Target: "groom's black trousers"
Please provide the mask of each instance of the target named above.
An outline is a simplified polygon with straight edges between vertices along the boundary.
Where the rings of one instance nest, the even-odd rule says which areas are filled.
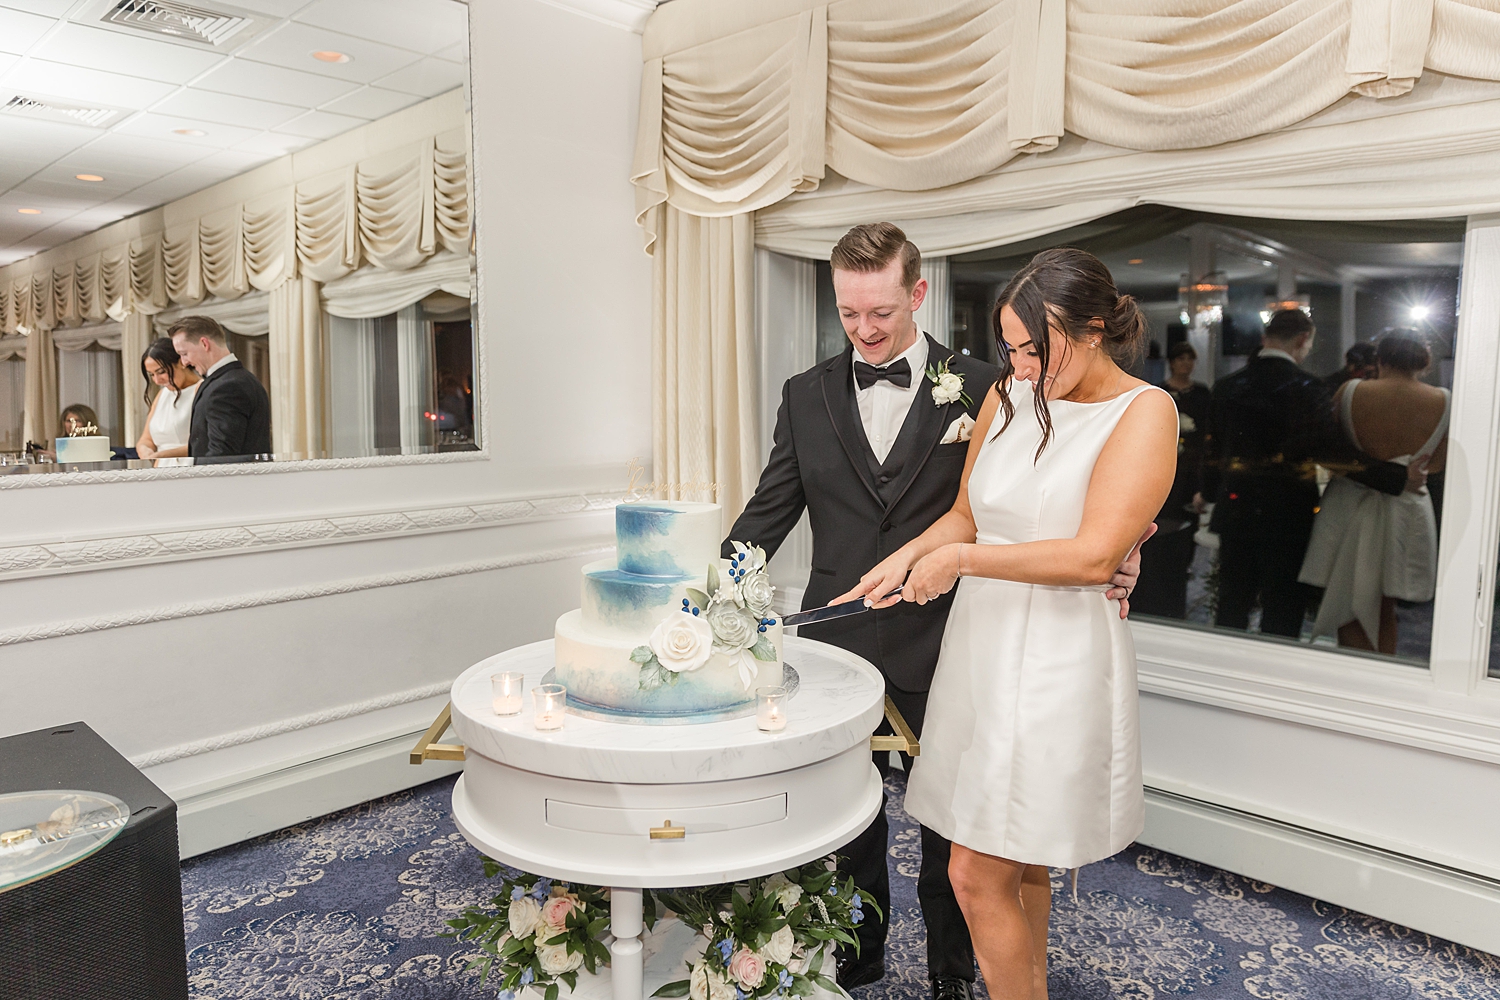
[[[970,936],[947,874],[951,843],[923,825],[921,832],[921,861],[917,890],[926,929],[929,977],[975,979],[975,963]],[[838,852],[847,859],[845,868],[860,889],[869,894],[880,907],[885,919],[875,921],[872,910],[856,932],[861,947],[858,965],[873,963],[883,957],[890,913],[890,889],[887,821],[883,794],[881,810],[868,828]],[[915,733],[920,737],[928,696],[926,692],[906,693],[888,685],[887,692]],[[873,758],[883,780],[890,771],[889,752],[876,752]],[[883,722],[877,734],[892,733],[888,722]],[[912,759],[903,754],[903,764],[910,770]]]

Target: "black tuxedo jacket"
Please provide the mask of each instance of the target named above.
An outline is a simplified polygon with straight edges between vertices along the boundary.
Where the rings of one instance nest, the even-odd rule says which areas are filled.
[[[190,427],[189,456],[196,460],[221,460],[242,458],[271,453],[270,404],[266,391],[257,378],[237,361],[232,361],[203,379],[195,396]]]
[[[785,382],[770,456],[753,497],[730,531],[729,539],[760,545],[772,556],[807,509],[813,536],[812,571],[802,603],[803,610],[821,606],[856,585],[860,577],[951,509],[959,489],[968,443],[939,444],[951,424],[966,412],[975,417],[999,372],[995,366],[951,351],[928,338],[929,364],[938,366],[947,358],[952,371],[964,377],[964,389],[973,404],[935,405],[924,373],[912,372],[922,384],[888,458],[878,464],[864,432],[853,387],[853,347]],[[892,685],[905,692],[925,692],[931,685],[953,592],[925,605],[903,602],[893,607],[799,629],[799,634],[848,649],[880,668]]]

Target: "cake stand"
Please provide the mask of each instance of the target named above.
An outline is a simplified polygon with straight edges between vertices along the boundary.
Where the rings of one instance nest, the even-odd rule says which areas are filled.
[[[553,641],[538,642],[489,657],[464,672],[452,686],[451,725],[465,746],[435,744],[449,721],[441,716],[411,755],[414,763],[430,758],[465,759],[465,768],[453,791],[454,816],[461,834],[486,855],[527,872],[561,880],[611,886],[611,992],[614,1000],[641,1000],[644,993],[642,889],[718,884],[767,875],[822,857],[855,838],[882,808],[882,786],[870,750],[917,748],[904,723],[892,717],[898,736],[870,738],[886,709],[883,678],[868,662],[842,649],[806,639],[786,637],[783,656],[800,674],[800,688],[789,705],[787,729],[774,734],[760,732],[753,717],[683,725],[640,725],[569,715],[562,730],[547,733],[535,729],[529,693],[519,716],[499,717],[492,711],[490,677],[501,671],[523,671],[528,691],[554,666]]]

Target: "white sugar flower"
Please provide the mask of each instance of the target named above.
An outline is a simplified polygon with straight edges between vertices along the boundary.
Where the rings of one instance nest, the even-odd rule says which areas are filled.
[[[763,572],[755,572],[748,576],[740,585],[740,591],[748,608],[758,616],[764,616],[771,606],[774,594],[774,589],[767,574]]]
[[[712,654],[714,631],[704,616],[675,612],[670,614],[657,625],[649,638],[648,645],[664,669],[677,673],[696,671],[704,665]]]
[[[714,605],[705,614],[717,645],[731,651],[747,649],[755,644],[759,636],[757,621],[753,616],[731,603]]]

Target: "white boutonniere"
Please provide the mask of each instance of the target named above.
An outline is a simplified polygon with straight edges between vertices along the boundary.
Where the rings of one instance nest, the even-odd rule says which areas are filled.
[[[973,406],[972,400],[963,389],[963,376],[950,370],[950,359],[944,359],[940,366],[928,365],[925,374],[927,379],[933,384],[932,395],[935,405],[944,406],[960,400],[965,407]]]

